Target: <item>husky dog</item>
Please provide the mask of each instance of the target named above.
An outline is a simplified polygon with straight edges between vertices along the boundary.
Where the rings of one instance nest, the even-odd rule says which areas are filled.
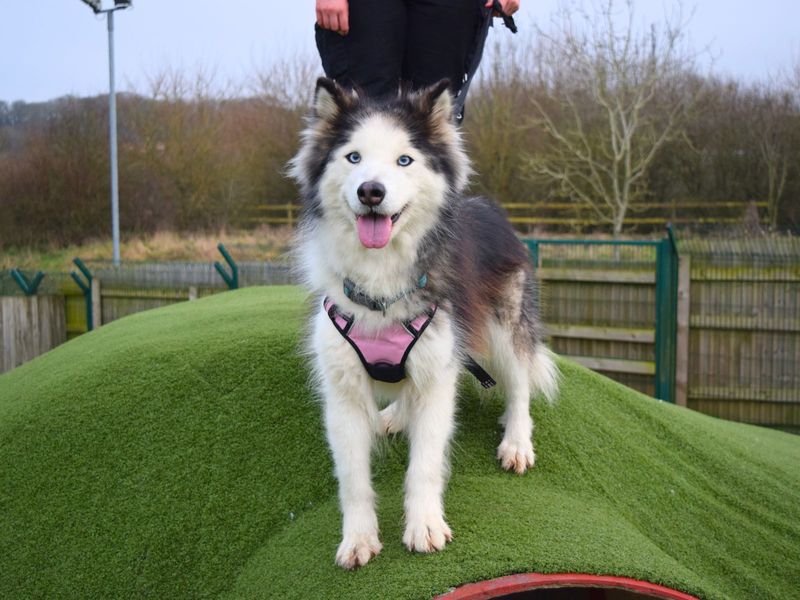
[[[557,370],[544,345],[535,305],[535,283],[527,249],[517,238],[501,210],[486,199],[461,196],[471,170],[453,116],[447,80],[417,93],[402,92],[394,99],[374,101],[322,77],[317,84],[314,110],[288,171],[300,185],[305,205],[297,242],[298,262],[306,284],[318,299],[308,340],[319,390],[324,401],[324,422],[335,465],[343,520],[343,536],[335,562],[346,570],[362,566],[381,551],[370,468],[371,449],[378,436],[404,431],[410,442],[409,465],[405,481],[405,531],[402,539],[408,550],[426,553],[441,550],[453,537],[444,516],[443,494],[448,476],[448,447],[454,428],[457,379],[465,366],[488,386],[494,382],[481,365],[497,377],[505,392],[504,435],[496,454],[503,468],[521,474],[534,465],[529,397],[537,391],[552,399],[557,388]]]

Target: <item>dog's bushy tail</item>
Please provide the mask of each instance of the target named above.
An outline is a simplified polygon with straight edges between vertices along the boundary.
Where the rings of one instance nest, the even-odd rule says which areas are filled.
[[[540,394],[551,404],[555,401],[558,391],[560,376],[558,368],[555,361],[555,355],[546,347],[540,344],[536,346],[533,356],[530,363],[530,382],[532,394]]]

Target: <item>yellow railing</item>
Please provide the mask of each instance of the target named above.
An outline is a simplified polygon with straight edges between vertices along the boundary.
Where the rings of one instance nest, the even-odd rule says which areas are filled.
[[[735,201],[715,202],[703,202],[694,201],[676,203],[664,202],[641,204],[636,207],[625,220],[625,225],[663,225],[670,223],[682,225],[701,224],[733,224],[743,222],[745,210],[752,204],[758,210],[760,222],[766,222],[765,210],[767,206],[767,202],[739,202]],[[553,202],[521,203],[504,203],[500,205],[509,213],[509,219],[512,223],[520,225],[548,225],[573,228],[600,227],[609,225],[594,214],[591,208],[585,205],[575,203]],[[270,205],[265,204],[252,207],[244,220],[249,224],[280,225],[294,226],[297,222],[302,209],[298,204],[292,203]],[[721,213],[712,217],[706,216],[701,213],[712,209]],[[670,214],[673,210],[681,215],[674,217]],[[651,213],[646,216],[637,216],[643,213]],[[654,211],[662,213],[653,215]]]

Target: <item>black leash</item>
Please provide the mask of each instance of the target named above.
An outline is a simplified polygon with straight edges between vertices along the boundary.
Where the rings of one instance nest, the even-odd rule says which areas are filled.
[[[493,11],[500,15],[502,19],[505,26],[514,34],[518,33],[518,29],[512,16],[505,13],[499,0],[494,0],[493,5]]]
[[[470,86],[480,63],[489,29],[493,22],[493,13],[497,13],[502,17],[503,23],[512,33],[517,33],[518,29],[512,16],[506,14],[503,10],[499,0],[494,0],[492,7],[488,9],[486,16],[477,33],[475,39],[471,53],[466,61],[469,66],[467,71],[464,76],[461,86],[455,96],[454,101],[454,112],[457,123],[461,123],[463,119],[465,99]]]

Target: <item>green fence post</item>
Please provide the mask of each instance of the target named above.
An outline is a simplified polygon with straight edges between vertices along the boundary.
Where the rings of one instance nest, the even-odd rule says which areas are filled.
[[[538,270],[539,264],[539,247],[540,245],[538,240],[526,239],[524,241],[528,248],[531,255],[531,259],[535,270]],[[534,286],[535,301],[537,308],[541,308],[541,281],[536,280],[538,284]]]
[[[83,292],[86,306],[87,331],[93,331],[93,312],[91,296],[91,292],[92,274],[80,258],[74,258],[73,262],[85,277],[87,282],[82,281],[80,276],[76,273],[74,271],[70,273],[72,278]]]
[[[231,274],[229,275],[219,261],[215,261],[214,266],[230,290],[238,289],[239,285],[238,270],[238,266],[222,243],[218,243],[217,248],[231,269]]]
[[[530,252],[532,261],[534,265],[534,268],[538,269],[539,263],[539,243],[537,240],[527,239],[526,238],[525,242]]]
[[[656,267],[656,304],[655,357],[656,366],[655,381],[655,397],[665,401],[674,402],[676,363],[677,325],[677,302],[678,252],[671,226],[668,229],[668,236],[660,241],[657,246]]]
[[[33,280],[29,281],[22,271],[17,268],[10,270],[11,276],[16,282],[25,294],[27,296],[32,296],[36,294],[38,287],[45,275],[43,272],[39,271],[35,275]]]

